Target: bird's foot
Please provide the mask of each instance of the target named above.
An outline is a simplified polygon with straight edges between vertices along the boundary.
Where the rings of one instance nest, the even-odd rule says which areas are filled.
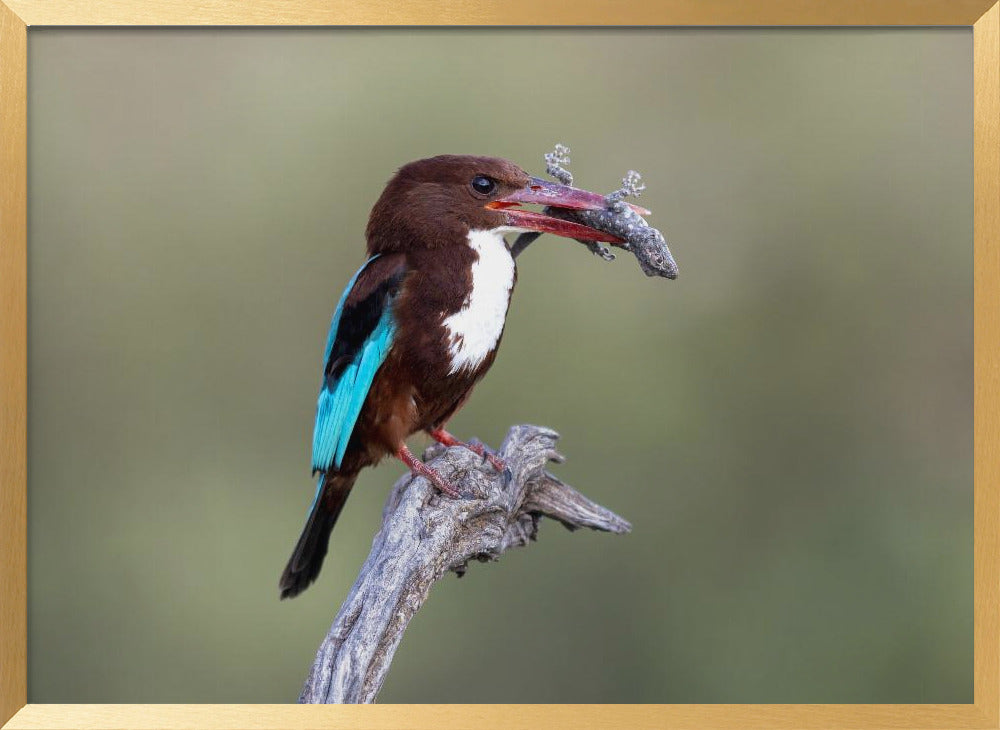
[[[447,481],[438,471],[426,465],[410,452],[404,443],[396,452],[396,456],[408,466],[412,473],[426,478],[439,490],[452,498],[462,498],[461,492]]]
[[[446,446],[460,446],[470,450],[482,458],[489,461],[491,464],[499,473],[504,474],[509,471],[504,461],[491,452],[487,450],[485,446],[481,444],[472,444],[461,441],[448,432],[443,429],[437,429],[429,431],[433,439]]]

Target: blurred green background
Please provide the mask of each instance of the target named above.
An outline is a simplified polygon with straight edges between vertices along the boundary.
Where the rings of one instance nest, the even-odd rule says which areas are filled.
[[[630,166],[643,172],[648,189],[641,200],[669,240],[682,272],[677,282],[644,278],[631,256],[608,265],[570,241],[544,236],[519,259],[519,281],[499,359],[451,430],[498,444],[510,424],[532,422],[557,428],[567,460],[555,473],[634,523],[631,535],[616,537],[543,524],[539,543],[439,583],[405,635],[380,700],[390,702],[972,702],[972,39],[970,30],[112,30],[44,29],[29,33],[29,631],[29,702],[293,702],[325,631],[367,553],[388,488],[403,470],[391,462],[363,474],[336,530],[320,581],[297,600],[278,602],[277,581],[313,494],[309,463],[315,397],[329,316],[349,276],[363,259],[366,214],[395,168],[410,160],[444,152],[500,155],[542,174],[542,155],[558,141],[571,145],[577,184],[608,192]]]

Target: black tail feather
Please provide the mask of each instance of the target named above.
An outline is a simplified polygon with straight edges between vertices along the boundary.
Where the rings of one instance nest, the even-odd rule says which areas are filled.
[[[308,517],[302,532],[281,577],[279,584],[282,599],[294,597],[306,589],[318,576],[328,549],[329,537],[358,474],[329,474],[325,479],[323,487]]]

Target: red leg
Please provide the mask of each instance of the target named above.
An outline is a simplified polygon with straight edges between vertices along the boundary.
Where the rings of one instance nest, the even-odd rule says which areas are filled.
[[[454,487],[437,471],[429,467],[414,456],[404,443],[399,448],[396,453],[396,457],[405,463],[413,473],[425,477],[435,486],[441,491],[453,498],[462,498],[461,493]]]
[[[506,468],[505,463],[498,457],[486,451],[482,445],[476,445],[463,442],[459,440],[442,428],[436,429],[428,431],[435,440],[444,445],[449,447],[454,446],[461,446],[472,451],[481,457],[489,460],[496,470],[503,473]]]

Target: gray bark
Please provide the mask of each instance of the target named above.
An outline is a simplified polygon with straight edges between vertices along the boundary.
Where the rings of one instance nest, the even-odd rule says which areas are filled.
[[[395,484],[383,511],[383,523],[373,542],[372,549],[320,648],[299,699],[303,703],[373,703],[387,674],[394,653],[411,618],[424,602],[433,583],[450,571],[463,574],[471,560],[493,561],[510,548],[523,546],[536,537],[540,517],[547,515],[571,529],[584,527],[621,534],[631,530],[628,522],[582,495],[544,470],[548,462],[564,460],[555,450],[557,432],[536,426],[523,425],[512,427],[499,452],[510,473],[499,476],[492,466],[465,448],[432,446],[424,459],[464,493],[462,499],[452,499],[438,493],[425,478],[406,475]]]

